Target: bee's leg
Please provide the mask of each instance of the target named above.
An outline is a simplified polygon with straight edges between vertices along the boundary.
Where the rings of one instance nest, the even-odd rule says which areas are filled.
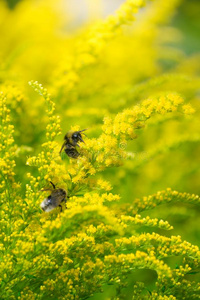
[[[63,149],[66,144],[66,141],[64,141],[64,142],[59,153],[60,155]]]
[[[52,191],[52,189],[48,188],[43,188],[40,190],[38,190],[43,192],[44,191]]]
[[[59,205],[60,209],[60,212],[62,212],[62,207],[63,206]]]
[[[79,137],[79,141],[85,143],[81,136]],[[77,145],[80,147],[78,144]]]
[[[67,201],[65,198],[64,202],[65,200],[65,207],[67,210],[67,203],[66,205]],[[69,196],[66,197],[69,198]]]
[[[50,181],[50,182],[54,189],[55,189],[55,185]]]

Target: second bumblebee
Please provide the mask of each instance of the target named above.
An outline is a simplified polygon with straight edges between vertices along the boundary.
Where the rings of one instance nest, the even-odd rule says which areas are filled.
[[[51,182],[50,182],[53,187],[53,190],[48,188],[46,188],[41,191],[45,191],[50,190],[51,192],[51,193],[48,197],[44,199],[40,206],[41,207],[43,211],[48,212],[59,206],[62,212],[62,208],[61,203],[64,202],[66,203],[66,197],[69,198],[65,190],[61,188],[56,188],[54,184]]]

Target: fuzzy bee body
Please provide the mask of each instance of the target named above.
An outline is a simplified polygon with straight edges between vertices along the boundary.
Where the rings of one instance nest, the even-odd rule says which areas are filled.
[[[66,203],[66,198],[67,194],[65,190],[60,188],[55,188],[55,185],[52,183],[51,183],[54,189],[48,197],[44,199],[40,206],[41,207],[43,211],[48,212],[59,206],[61,209],[62,212],[62,208],[61,203],[64,202]],[[46,190],[45,188],[44,190]]]
[[[78,143],[80,142],[84,142],[82,138],[82,136],[81,132],[85,131],[86,129],[79,131],[71,131],[67,132],[64,138],[64,142],[61,148],[60,153],[62,152],[63,148],[64,148],[65,153],[71,158],[76,158],[81,154],[77,151],[76,146],[80,147]]]
[[[69,144],[66,144],[64,148],[65,153],[70,157],[72,158],[76,158],[80,155],[78,151],[77,152],[76,148]]]

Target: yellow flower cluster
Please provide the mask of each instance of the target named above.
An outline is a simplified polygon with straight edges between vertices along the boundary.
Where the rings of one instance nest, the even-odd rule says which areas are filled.
[[[61,134],[60,123],[60,117],[54,115],[55,111],[55,104],[50,98],[50,94],[48,94],[47,89],[44,89],[43,86],[36,81],[31,81],[30,80],[29,85],[33,87],[35,91],[45,99],[46,107],[47,107],[46,112],[49,119],[49,123],[46,128],[46,133],[47,141],[49,142],[53,142],[56,136],[60,134]],[[44,150],[47,150],[50,143],[47,143],[47,146],[45,143],[44,146],[48,147]]]
[[[139,118],[143,118],[142,123],[152,114],[156,112],[167,112],[176,109],[182,101],[180,97],[171,97],[172,102],[155,102],[151,110],[149,101],[146,101],[141,105],[120,114],[103,130],[107,131],[95,140],[85,139],[86,144],[82,148],[82,156],[76,161],[71,161],[67,168],[60,158],[56,159],[56,155],[59,148],[52,135],[55,126],[56,136],[60,133],[59,121],[51,116],[55,108],[46,90],[36,83],[32,83],[36,90],[44,96],[48,109],[47,113],[51,125],[46,128],[48,141],[42,145],[43,149],[37,156],[28,158],[28,165],[37,167],[40,177],[27,174],[31,184],[26,186],[25,204],[19,197],[17,205],[22,218],[21,222],[15,220],[14,225],[15,231],[10,235],[2,235],[5,249],[15,239],[15,246],[12,250],[12,256],[5,256],[1,265],[2,273],[11,274],[15,268],[14,256],[18,257],[18,263],[24,273],[23,280],[29,279],[34,284],[39,273],[43,278],[38,287],[45,298],[55,294],[59,300],[64,298],[60,296],[66,282],[64,299],[70,299],[75,292],[82,298],[94,292],[101,291],[102,282],[116,283],[121,286],[125,285],[126,276],[132,269],[145,268],[154,269],[158,274],[157,287],[164,283],[169,282],[179,286],[175,278],[181,278],[195,267],[199,258],[199,249],[187,242],[182,242],[179,236],[169,238],[156,234],[135,234],[138,226],[146,226],[169,230],[173,228],[168,222],[156,218],[144,217],[135,213],[155,205],[154,198],[158,203],[174,201],[175,198],[198,204],[199,200],[198,196],[168,190],[146,198],[143,202],[136,200],[133,206],[129,208],[126,215],[115,211],[110,205],[114,202],[119,200],[119,196],[108,193],[99,194],[89,192],[80,197],[75,195],[82,190],[98,186],[102,190],[110,191],[109,183],[102,179],[93,179],[89,177],[111,165],[104,158],[101,162],[98,156],[106,154],[108,160],[111,153],[114,158],[122,139],[126,144],[131,135],[124,136],[125,132],[123,128],[127,123],[129,129],[131,122],[138,128],[142,127]],[[67,209],[61,214],[52,213],[48,216],[40,217],[38,207],[41,200],[39,189],[44,182],[49,180],[64,183],[72,197]],[[192,261],[186,259],[185,264],[175,271],[176,276],[171,269],[164,263],[162,259],[171,255],[184,255],[185,258],[189,257]],[[35,295],[33,291],[24,288],[20,298],[29,297],[34,299]],[[133,248],[145,250],[129,254],[122,253],[127,246],[128,251]],[[30,225],[25,221],[33,210],[37,212],[36,217],[30,219]],[[132,233],[131,237],[112,240],[113,236],[117,235],[121,236]],[[54,270],[55,276],[48,278],[49,270]],[[18,278],[10,282],[10,286],[18,284]],[[2,229],[9,225],[2,219]],[[146,118],[145,114],[148,110],[152,112]],[[7,295],[12,294],[11,290],[7,290]],[[122,125],[122,129],[119,125],[117,130],[116,123]],[[79,285],[81,279],[85,285]],[[125,147],[121,151],[125,154]],[[138,293],[142,289],[138,286]],[[120,277],[124,279],[119,282]],[[93,282],[93,289],[90,288]],[[92,172],[93,167],[96,171]]]
[[[137,11],[141,8],[146,5],[146,0],[126,0],[116,12],[115,16],[109,16],[105,21],[100,23],[95,26],[87,33],[82,42],[79,41],[76,46],[76,59],[66,60],[62,61],[59,67],[55,72],[54,79],[54,83],[57,89],[64,90],[66,93],[73,89],[75,85],[81,81],[80,73],[82,69],[95,63],[106,44],[110,40],[114,37],[122,25],[128,24],[135,19],[134,15],[139,12]]]
[[[192,108],[189,104],[187,105],[188,109],[186,111],[183,105],[184,101],[180,95],[171,93],[164,96],[156,97],[149,99],[145,100],[139,105],[135,106],[131,109],[127,109],[122,112],[117,114],[114,119],[107,117],[104,119],[103,132],[98,139],[86,140],[86,145],[84,148],[89,152],[84,153],[91,164],[97,168],[95,169],[101,171],[108,167],[113,166],[117,166],[121,165],[123,160],[127,157],[127,153],[125,151],[127,147],[127,140],[136,139],[138,130],[144,127],[147,120],[151,117],[156,114],[164,114],[174,112],[180,112],[189,113],[189,107]],[[90,165],[86,163],[86,158],[83,159],[83,164],[86,164],[86,168],[90,166]],[[90,153],[95,152],[92,154]]]
[[[135,300],[148,299],[172,300],[179,299],[199,299],[200,285],[198,281],[198,273],[200,265],[200,252],[197,239],[199,212],[194,207],[199,207],[199,132],[199,55],[189,57],[173,45],[180,37],[180,32],[171,27],[160,26],[171,16],[179,1],[172,0],[165,3],[161,0],[155,1],[140,12],[134,27],[130,26],[137,12],[147,4],[145,0],[126,0],[113,16],[109,16],[94,26],[86,25],[82,31],[67,32],[66,15],[57,13],[53,1],[42,0],[37,3],[22,0],[16,8],[11,11],[0,1],[0,13],[2,42],[0,48],[0,88],[4,93],[0,94],[0,288],[0,299],[26,300],[67,299],[86,299],[100,292],[102,299],[126,299],[128,294]],[[76,159],[68,157],[65,151],[59,153],[62,143],[60,136],[69,130],[77,131],[88,128],[82,132],[83,141],[76,148],[80,155]],[[66,191],[67,202],[47,213],[40,208],[41,202],[52,197],[53,185]],[[29,82],[30,88],[27,83],[32,77],[39,80]],[[142,152],[146,157],[139,157]]]
[[[42,85],[37,82],[28,82],[33,87],[35,91],[45,99],[46,107],[47,107],[46,111],[49,121],[46,127],[46,134],[47,142],[42,144],[43,151],[40,152],[37,157],[35,156],[29,158],[26,163],[31,166],[37,166],[39,173],[38,179],[33,177],[34,176],[30,176],[31,184],[37,191],[39,183],[41,184],[41,179],[47,181],[55,181],[55,182],[59,181],[60,173],[63,172],[63,179],[69,179],[69,175],[64,173],[66,173],[64,166],[58,164],[56,161],[59,160],[59,145],[54,141],[57,136],[61,134],[60,121],[60,117],[54,115],[55,109],[55,104],[50,98],[50,94],[47,93],[47,90],[42,87]]]
[[[187,203],[191,203],[199,205],[200,203],[200,198],[198,195],[185,193],[181,193],[177,191],[172,191],[170,187],[165,191],[160,191],[155,194],[151,195],[147,197],[143,197],[143,199],[136,199],[130,209],[129,213],[131,213],[131,210],[133,210],[133,213],[138,212],[144,211],[145,210],[154,208],[158,205],[166,203],[175,202],[179,202],[179,201]]]
[[[145,121],[155,114],[163,114],[178,111],[181,106],[182,102],[183,104],[183,99],[179,95],[175,94],[167,94],[166,96],[162,96],[157,98],[151,98],[143,101],[141,105],[136,106],[132,109],[127,109],[123,112],[118,114],[113,121],[107,118],[105,121],[103,129],[106,134],[113,134],[117,136],[122,135],[127,135],[130,140],[136,137],[136,135],[134,132],[135,129],[139,129],[143,127]],[[186,106],[183,106],[184,112],[187,113],[189,110],[190,104],[187,105],[188,109],[186,111],[184,108]]]
[[[18,241],[17,246],[13,253],[19,257],[24,256],[31,257],[36,249],[46,248],[54,258],[53,262],[48,254],[40,254],[32,260],[38,270],[59,269],[60,257],[62,257],[62,267],[68,268],[77,263],[82,266],[80,270],[76,269],[68,271],[63,271],[62,275],[57,274],[54,278],[45,280],[40,288],[45,298],[56,292],[55,287],[70,282],[66,290],[66,299],[70,298],[71,293],[76,290],[82,297],[90,291],[81,286],[79,292],[77,285],[80,277],[79,273],[84,274],[96,272],[97,265],[101,264],[102,272],[101,276],[94,273],[95,282],[94,291],[97,291],[98,282],[103,282],[106,275],[110,277],[109,282],[117,282],[121,271],[123,274],[134,268],[152,268],[158,272],[160,285],[167,277],[170,281],[173,276],[171,270],[163,263],[162,258],[172,255],[188,255],[197,258],[199,249],[178,239],[175,244],[173,236],[171,247],[169,238],[154,234],[133,235],[129,238],[115,240],[116,245],[106,240],[117,234],[121,235],[135,233],[138,226],[146,226],[169,230],[173,228],[168,222],[156,218],[144,217],[135,213],[155,205],[154,198],[168,202],[174,200],[170,198],[171,194],[183,198],[192,199],[197,197],[189,195],[180,196],[178,192],[166,191],[157,193],[156,197],[150,197],[143,201],[141,208],[138,199],[128,210],[126,215],[116,214],[113,209],[106,207],[111,202],[119,200],[119,196],[111,194],[85,193],[83,197],[75,196],[82,191],[98,187],[102,190],[108,191],[112,188],[106,180],[91,178],[98,172],[103,170],[111,165],[118,165],[122,158],[126,157],[127,140],[133,138],[134,131],[130,131],[131,126],[136,130],[144,127],[146,120],[156,113],[164,114],[168,112],[177,111],[184,101],[179,95],[169,94],[164,98],[160,97],[153,100],[146,100],[142,104],[118,114],[114,119],[106,119],[103,127],[104,133],[97,139],[85,138],[85,143],[80,150],[81,155],[77,162],[72,160],[67,166],[57,156],[59,149],[58,145],[51,133],[55,130],[57,136],[60,132],[58,119],[51,118],[55,108],[47,92],[37,82],[30,84],[45,98],[48,109],[48,114],[50,126],[46,127],[48,142],[43,144],[43,149],[37,156],[28,158],[28,165],[37,167],[40,176],[35,177],[28,173],[30,184],[26,188],[26,203],[32,208],[39,204],[40,198],[38,189],[44,181],[55,181],[60,184],[63,182],[63,188],[66,188],[71,197],[67,210],[57,216],[53,213],[51,218],[45,217],[37,219],[41,225],[40,233],[33,233],[35,220],[27,230],[27,234],[32,234],[32,240]],[[122,254],[127,244],[129,249],[135,244],[137,248],[145,248],[147,252],[136,252],[136,254]],[[32,268],[28,260],[23,262],[25,269]],[[84,221],[86,233],[82,233],[83,227],[78,224]],[[181,269],[181,274],[189,273],[188,268]],[[28,215],[28,210],[26,205],[23,209],[23,214]],[[91,281],[84,279],[88,287]],[[76,235],[68,237],[73,230]],[[94,263],[92,257],[96,257],[97,261]],[[104,262],[99,259],[104,255]],[[116,266],[113,272],[113,262]],[[86,256],[88,263],[84,263]],[[35,204],[30,202],[34,200]],[[62,239],[63,235],[67,237]],[[70,278],[69,282],[66,278]]]
[[[182,241],[180,236],[171,236],[171,238],[166,237],[155,233],[148,233],[146,234],[142,234],[138,236],[133,236],[130,238],[123,238],[115,240],[117,249],[121,250],[124,249],[131,249],[144,248],[148,251],[154,251],[159,259],[163,259],[164,257],[168,257],[171,255],[185,255],[186,259],[192,258],[195,260],[199,260],[200,254],[199,248],[186,241]]]
[[[137,253],[114,255],[109,255],[105,257],[106,266],[108,274],[110,278],[110,283],[111,283],[115,282],[119,275],[118,274],[122,273],[127,273],[133,268],[147,268],[156,270],[158,274],[158,280],[161,281],[166,277],[171,278],[172,276],[172,272],[170,268],[165,264],[161,261],[156,259],[153,252],[148,254],[148,256],[145,252],[137,251],[135,252]],[[113,271],[110,275],[108,271],[113,269],[112,265],[115,265],[115,272],[113,275]],[[115,278],[115,274],[117,274],[117,278]]]
[[[13,170],[14,170],[15,164],[14,157],[15,151],[13,135],[14,131],[14,126],[10,124],[10,110],[7,108],[6,103],[6,97],[1,92],[0,97],[0,107],[1,127],[1,133],[0,131],[1,139],[0,150],[2,154],[1,157],[2,157],[0,162],[2,178],[3,179],[7,181],[8,180],[12,182],[13,178],[15,174]]]
[[[0,197],[0,202],[2,206],[6,199],[9,204],[5,209],[5,210],[2,214],[2,221],[5,225],[1,230],[2,234],[5,235],[3,229],[6,229],[7,225],[4,221],[4,217],[6,220],[12,212],[12,203],[13,197],[17,199],[20,197],[17,194],[20,188],[20,184],[16,183],[15,178],[15,174],[14,169],[16,165],[15,163],[16,149],[16,145],[14,145],[14,140],[13,135],[14,131],[14,127],[11,123],[10,114],[10,110],[7,105],[7,99],[1,91],[0,96],[0,143],[0,192],[1,190]]]
[[[158,218],[152,219],[148,216],[146,218],[142,218],[141,215],[135,215],[135,217],[121,215],[121,220],[122,224],[126,229],[128,225],[130,226],[131,224],[145,226],[155,227],[168,230],[174,229],[173,228],[167,221],[160,220],[156,219]]]
[[[103,22],[97,25],[94,29],[89,32],[89,38],[84,48],[84,52],[82,52],[93,54],[91,55],[95,57],[99,55],[99,53],[102,49],[106,42],[112,38],[116,33],[117,29],[119,29],[122,25],[127,24],[135,20],[134,14],[138,13],[138,10],[144,6],[145,6],[146,2],[145,0],[126,0],[116,12],[114,16],[110,16]]]

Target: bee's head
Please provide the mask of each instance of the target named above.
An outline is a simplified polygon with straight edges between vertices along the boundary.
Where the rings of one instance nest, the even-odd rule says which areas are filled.
[[[82,138],[81,132],[83,131],[76,131],[72,134],[72,138],[75,143],[78,143],[80,140],[80,142],[84,142]]]
[[[41,207],[43,211],[48,212],[52,210],[53,208],[54,210],[53,204],[52,206],[52,201],[51,196],[48,196],[48,197],[44,199],[40,206]]]

